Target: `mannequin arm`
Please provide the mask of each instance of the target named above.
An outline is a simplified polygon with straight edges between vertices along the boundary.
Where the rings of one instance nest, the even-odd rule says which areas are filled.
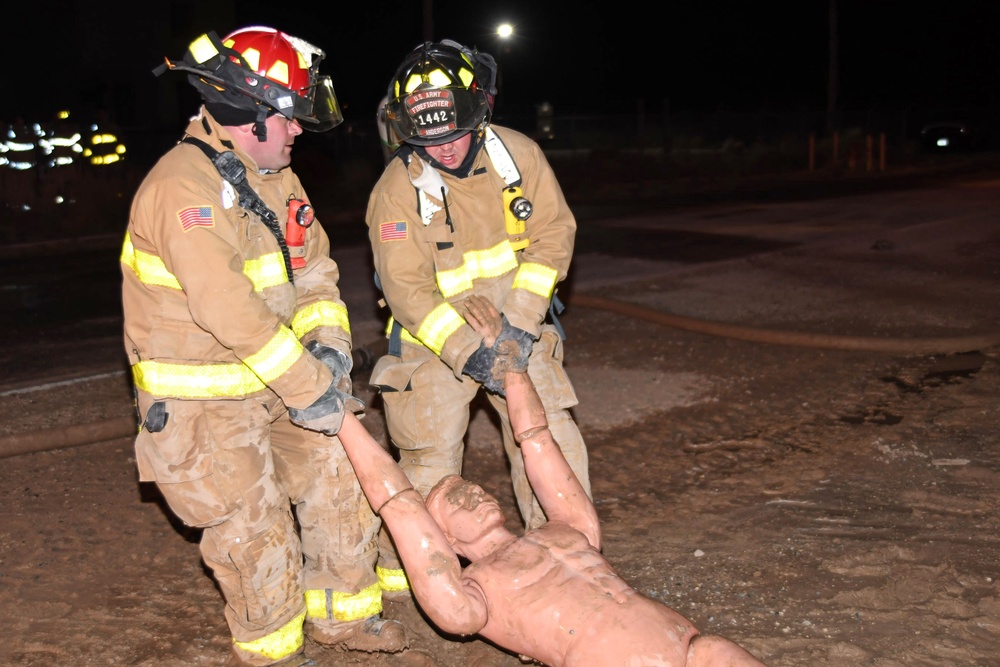
[[[543,404],[528,373],[509,371],[502,375],[507,407],[513,433],[521,448],[526,475],[534,493],[550,521],[556,520],[567,524],[584,533],[592,546],[600,551],[602,542],[599,522],[594,505],[573,472],[548,428]],[[473,294],[464,303],[465,318],[475,331],[484,337],[484,343],[491,348],[502,330],[502,321],[499,311],[485,298]]]
[[[385,523],[393,537],[411,587],[418,602],[433,622],[443,631],[461,635],[470,635],[479,632],[487,621],[487,606],[479,588],[463,577],[459,560],[443,532],[426,509],[423,498],[414,490],[405,474],[388,452],[374,440],[354,414],[347,412],[338,434],[369,502]]]
[[[509,372],[505,374],[506,400],[512,428],[521,449],[526,474],[533,491],[549,520],[563,522],[584,533],[593,547],[600,551],[602,544],[600,526],[595,507],[569,465],[548,428],[540,398],[528,374]]]

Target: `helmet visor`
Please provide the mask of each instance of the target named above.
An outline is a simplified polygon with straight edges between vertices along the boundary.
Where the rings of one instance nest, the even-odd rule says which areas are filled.
[[[332,81],[329,76],[322,76],[317,78],[316,82],[302,91],[295,101],[294,118],[299,121],[303,129],[315,132],[324,132],[340,124],[343,120],[342,112],[332,85]]]

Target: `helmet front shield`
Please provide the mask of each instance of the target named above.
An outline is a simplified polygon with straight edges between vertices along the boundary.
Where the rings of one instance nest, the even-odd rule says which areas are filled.
[[[296,100],[294,118],[299,121],[303,129],[315,132],[323,132],[333,128],[343,122],[343,115],[329,76],[319,76],[314,83],[304,90]]]

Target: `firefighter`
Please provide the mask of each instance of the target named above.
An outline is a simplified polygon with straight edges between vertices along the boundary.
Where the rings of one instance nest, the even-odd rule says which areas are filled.
[[[490,123],[496,91],[496,64],[491,56],[449,40],[422,43],[405,57],[389,84],[383,115],[390,129],[401,141],[370,195],[366,216],[378,285],[391,312],[387,329],[388,351],[374,366],[369,382],[381,392],[390,440],[398,450],[400,464],[415,488],[424,496],[445,475],[461,473],[470,406],[482,386],[499,419],[519,511],[527,529],[536,528],[546,520],[524,473],[523,462],[512,433],[499,376],[493,374],[494,353],[463,318],[463,303],[471,294],[486,297],[503,315],[504,339],[517,346],[544,404],[547,420],[572,469],[590,495],[587,448],[569,410],[577,404],[577,396],[563,368],[563,336],[555,313],[561,306],[555,295],[557,284],[568,276],[577,224],[553,172],[538,145],[524,134]],[[382,528],[377,572],[384,592],[392,597],[409,595],[409,585],[387,531]]]
[[[230,664],[258,666],[303,660],[304,638],[350,650],[397,652],[406,647],[404,627],[381,617],[382,599],[375,572],[380,522],[369,507],[337,435],[346,410],[362,410],[351,388],[352,344],[348,314],[339,292],[339,268],[329,256],[329,238],[314,216],[299,178],[289,167],[293,143],[302,130],[326,131],[343,121],[330,79],[317,71],[325,53],[304,41],[269,27],[248,27],[220,39],[214,31],[197,38],[181,60],[168,59],[154,72],[181,71],[204,100],[181,140],[150,170],[134,197],[121,256],[125,344],[135,386],[140,428],[135,444],[140,480],[155,482],[172,511],[188,526],[203,529],[199,548],[225,599],[225,616],[233,639]]]

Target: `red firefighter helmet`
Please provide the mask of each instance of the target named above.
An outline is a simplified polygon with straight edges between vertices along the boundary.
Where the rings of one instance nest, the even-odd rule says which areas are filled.
[[[257,122],[262,123],[270,113],[275,113],[300,121],[304,130],[325,131],[339,124],[343,118],[330,78],[319,75],[318,68],[325,55],[323,51],[305,41],[270,27],[253,26],[236,30],[220,40],[213,31],[194,39],[181,61],[166,60],[153,73],[160,74],[168,69],[188,72],[190,81],[207,103],[219,103],[244,110],[255,111]]]

